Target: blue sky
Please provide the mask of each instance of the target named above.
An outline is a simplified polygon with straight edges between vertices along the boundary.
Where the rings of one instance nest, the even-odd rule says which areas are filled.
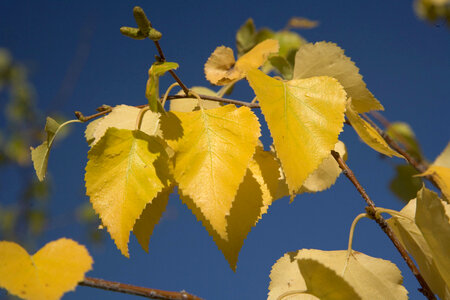
[[[44,110],[58,109],[71,118],[75,109],[89,115],[101,104],[115,105],[124,103],[134,105],[146,103],[144,92],[148,69],[156,52],[150,41],[136,41],[122,36],[119,32],[121,25],[135,26],[131,8],[136,5],[142,6],[156,28],[164,34],[161,43],[168,60],[178,62],[180,67],[177,73],[188,86],[199,85],[209,86],[204,77],[203,65],[216,46],[224,45],[235,48],[235,31],[251,16],[257,26],[281,30],[291,16],[301,16],[321,21],[319,28],[300,32],[309,41],[332,41],[341,46],[356,63],[368,87],[385,107],[384,115],[391,121],[401,120],[411,124],[427,157],[432,161],[448,143],[450,136],[449,108],[450,78],[450,37],[448,27],[426,24],[415,16],[410,1],[201,1],[0,1],[0,47],[7,47],[16,59],[25,63],[31,70],[31,79],[38,93],[38,106]],[[341,176],[333,188],[319,194],[299,195],[291,205],[287,199],[276,201],[259,223],[250,233],[241,251],[236,273],[232,271],[206,231],[176,195],[171,196],[167,212],[152,236],[149,254],[145,253],[133,237],[130,243],[131,259],[123,257],[106,234],[104,247],[91,247],[79,224],[74,221],[50,228],[40,244],[65,236],[86,244],[95,261],[94,270],[87,275],[167,290],[186,290],[207,299],[262,299],[266,297],[271,266],[286,252],[304,248],[339,250],[346,248],[349,228],[353,218],[364,210],[364,203],[348,180]],[[88,147],[83,138],[84,125],[75,124],[70,136],[55,146],[48,165],[54,192],[51,199],[52,215],[68,216],[79,204],[87,201],[83,179]],[[381,160],[379,155],[361,143],[347,126],[341,137],[348,147],[349,157],[348,163],[377,205],[400,210],[403,205],[389,192],[388,184],[393,175],[393,164],[400,163],[400,159]],[[420,298],[417,283],[391,244],[374,222],[363,220],[357,228],[354,240],[354,249],[373,256],[390,260],[397,264],[405,277],[405,285],[412,299]],[[133,299],[133,297],[79,286],[76,292],[67,294],[64,299]],[[80,68],[79,77],[68,96],[61,99],[59,92],[71,62],[73,68]],[[254,98],[251,90],[242,83],[232,98],[247,100]],[[86,54],[86,59],[81,64],[73,63],[77,51]],[[168,76],[161,81],[162,90],[173,81]],[[2,194],[0,201],[12,196]]]

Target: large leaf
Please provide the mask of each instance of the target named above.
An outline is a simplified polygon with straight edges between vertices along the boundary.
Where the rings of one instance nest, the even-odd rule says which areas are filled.
[[[178,68],[178,64],[173,62],[165,62],[161,63],[156,61],[151,67],[148,72],[149,78],[147,82],[146,91],[145,95],[148,100],[150,109],[154,112],[160,112],[164,111],[159,100],[159,77],[163,75],[168,71]]]
[[[148,203],[150,203],[163,188],[168,186],[170,178],[168,167],[168,157],[165,150],[163,141],[159,138],[148,135],[140,131],[132,131],[123,129],[109,128],[101,139],[88,153],[88,161],[85,178],[87,194],[96,212],[100,215],[103,225],[107,227],[108,231],[122,254],[128,257],[128,247],[129,235],[135,223]]]
[[[296,55],[293,79],[301,79],[316,76],[328,76],[336,78],[342,85],[345,89],[349,97],[353,99],[355,110],[359,113],[366,112],[372,110],[383,110],[383,106],[378,102],[367,88],[354,62],[344,54],[344,50],[335,44],[328,42],[320,42],[313,44],[309,43],[301,47]]]
[[[449,288],[450,286],[450,261],[448,256],[450,252],[450,204],[443,201],[437,196],[437,194],[423,187],[417,194],[416,212],[415,217],[416,223],[428,244],[433,255],[433,258],[436,263],[436,266]]]
[[[76,120],[71,120],[66,122],[62,124],[57,123],[53,118],[47,117],[45,129],[47,136],[46,140],[40,145],[36,148],[30,147],[31,152],[31,156],[36,173],[37,176],[40,181],[43,181],[46,175],[49,155],[52,146],[55,138],[57,134],[65,125],[76,122],[79,123],[82,121]]]
[[[322,162],[328,156],[338,140],[338,136],[343,127],[346,96],[345,91],[336,79],[329,77],[316,77],[302,80],[280,81],[270,77],[258,70],[254,69],[247,73],[247,78],[257,97],[273,138],[275,147],[283,168],[290,193],[298,192],[306,179]]]
[[[56,300],[61,298],[63,294],[76,288],[79,282],[84,279],[84,274],[92,268],[93,261],[85,247],[70,239],[62,238],[47,244],[31,257],[24,248],[15,243],[2,241],[0,243],[0,287],[7,289],[12,294],[28,300]]]
[[[215,109],[203,110],[187,113],[175,112],[174,114],[180,119],[183,130],[183,136],[178,140],[171,140],[166,136],[166,140],[175,152],[174,163],[174,176],[182,194],[191,198],[221,237],[227,240],[226,225],[226,217],[229,213],[238,188],[243,179],[250,160],[255,150],[260,134],[258,119],[248,107],[237,108],[232,104]]]
[[[440,155],[436,159],[430,167],[423,173],[418,176],[426,176],[430,175],[435,180],[442,192],[448,202],[450,202],[450,142]]]
[[[270,275],[271,281],[269,288],[269,299],[275,299],[284,294],[303,291],[313,293],[318,296],[321,292],[317,290],[317,284],[314,280],[318,274],[313,273],[318,272],[327,278],[331,278],[337,276],[341,278],[339,281],[328,281],[326,288],[330,295],[336,296],[336,298],[319,295],[320,299],[339,299],[337,292],[345,293],[353,296],[346,299],[355,299],[355,294],[350,290],[344,288],[340,282],[345,281],[361,299],[407,299],[407,290],[401,285],[402,277],[400,271],[395,265],[388,261],[382,259],[371,257],[359,252],[353,251],[347,260],[347,250],[337,251],[326,251],[311,249],[303,249],[296,252],[291,252],[286,254],[274,264]],[[335,273],[330,273],[331,269]]]

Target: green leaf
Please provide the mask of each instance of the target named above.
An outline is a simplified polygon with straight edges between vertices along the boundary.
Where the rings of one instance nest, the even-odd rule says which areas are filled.
[[[415,159],[420,161],[424,159],[419,144],[413,131],[411,127],[407,123],[403,122],[392,122],[386,130],[386,133],[398,143],[400,143],[404,145],[409,154],[411,154]],[[413,196],[407,199],[409,200],[415,196]]]
[[[255,35],[256,33],[256,29],[254,24],[253,19],[249,18],[239,29],[236,34],[236,43],[237,47],[238,55],[239,56],[243,55],[256,45]]]
[[[147,82],[146,91],[146,97],[148,100],[150,109],[154,112],[162,112],[164,111],[159,100],[159,77],[163,75],[168,71],[178,68],[178,64],[173,62],[165,62],[161,63],[156,61],[149,70],[148,74],[149,78]]]
[[[292,79],[293,69],[291,65],[289,63],[284,57],[280,56],[274,56],[269,58],[269,61],[272,66],[282,75],[284,79],[288,80]]]
[[[415,168],[408,164],[409,165],[397,165],[395,168],[395,176],[390,182],[389,186],[392,192],[399,198],[403,201],[406,202],[415,197],[422,186],[422,180],[414,176],[420,173],[418,173]]]
[[[45,128],[47,135],[46,141],[45,141],[40,145],[36,148],[30,147],[31,152],[31,156],[36,173],[37,176],[40,181],[43,181],[46,175],[49,155],[52,146],[55,138],[57,134],[65,125],[76,122],[81,124],[81,121],[77,120],[71,120],[64,123],[60,125],[53,119],[47,116],[47,120]]]
[[[299,49],[302,46],[308,42],[300,36],[300,35],[296,33],[291,31],[287,31],[283,30],[283,31],[276,32],[273,38],[277,40],[278,40],[280,48],[279,51],[279,55],[286,58],[288,54],[290,51]],[[320,75],[315,75],[318,76]]]

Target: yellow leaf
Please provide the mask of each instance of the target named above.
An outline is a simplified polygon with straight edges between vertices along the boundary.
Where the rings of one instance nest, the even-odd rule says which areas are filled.
[[[89,124],[85,133],[87,139],[91,140],[90,146],[95,145],[104,135],[108,129],[113,127],[119,129],[135,130],[136,122],[140,109],[132,106],[124,105],[118,105],[112,109],[111,113],[104,117],[95,121],[95,124]],[[158,134],[160,114],[149,110],[144,113],[141,123],[140,130],[147,134],[152,136]]]
[[[133,228],[133,232],[142,248],[147,252],[149,251],[149,242],[153,232],[154,227],[160,220],[162,215],[165,210],[168,203],[169,197],[173,190],[173,185],[172,187],[167,188],[161,192],[149,203],[146,206],[139,218],[136,222]]]
[[[92,121],[86,126],[85,133],[85,139],[89,146],[92,146],[95,140],[94,134],[97,129],[97,128],[104,118],[99,118]]]
[[[383,110],[383,106],[378,102],[367,88],[359,71],[354,62],[344,54],[344,50],[334,43],[326,42],[318,42],[314,44],[310,43],[302,46],[296,54],[293,79],[301,79],[316,76],[328,76],[336,78],[346,90],[348,97],[352,98],[355,109],[358,113],[363,113],[372,110]]]
[[[342,171],[334,158],[331,154],[326,158],[325,158],[318,168],[312,173],[308,177],[305,181],[300,191],[301,192],[317,192],[325,190],[331,187],[339,176]],[[343,142],[339,141],[335,144],[334,150],[339,153],[341,157],[345,160],[347,159],[347,153],[346,148]]]
[[[181,98],[179,99],[174,99],[170,100],[170,110],[172,111],[185,112],[189,112],[200,109],[197,98]],[[199,94],[213,96],[217,96],[216,92],[210,89],[203,87],[193,87],[189,89]],[[202,99],[201,104],[204,109],[210,109],[220,107],[221,103],[217,101],[206,100]],[[177,94],[183,93],[185,92],[181,91]]]
[[[430,248],[422,233],[415,223],[416,199],[413,199],[400,211],[401,215],[395,215],[387,221],[390,226],[399,240],[410,254],[411,254],[418,265],[420,272],[434,293],[435,293],[442,299],[450,299],[450,291],[439,272],[435,262]]]
[[[362,119],[354,109],[352,104],[354,99],[350,99],[347,103],[346,115],[351,124],[353,128],[362,140],[370,147],[378,152],[390,157],[394,156],[401,157],[398,153],[391,149],[384,139],[382,137],[369,123]]]
[[[171,140],[164,136],[167,142],[175,152],[174,163],[174,177],[182,194],[192,199],[222,238],[227,239],[226,226],[226,217],[229,213],[238,188],[243,179],[250,160],[255,150],[260,132],[258,119],[249,108],[245,107],[236,108],[233,104],[214,109],[203,110],[187,113],[175,112],[174,114],[180,119],[183,130],[183,136],[178,140]]]
[[[292,28],[305,29],[311,29],[316,27],[320,24],[319,23],[318,21],[311,20],[307,18],[301,17],[294,17],[290,19],[287,25],[288,26]]]
[[[84,279],[84,274],[92,268],[93,261],[85,247],[70,239],[62,238],[47,244],[31,257],[24,248],[15,243],[3,241],[0,242],[0,287],[7,289],[12,294],[28,300],[53,300],[60,299],[64,293],[74,290],[79,282]]]
[[[310,273],[315,271],[326,272],[329,277],[329,270],[325,271],[323,267],[330,269],[336,273],[332,274],[338,276],[353,288],[357,295],[362,299],[372,300],[397,299],[407,299],[407,290],[401,285],[402,281],[402,277],[399,269],[392,263],[382,259],[371,257],[357,251],[353,251],[348,260],[346,250],[338,251],[326,251],[311,249],[303,249],[296,252],[290,252],[284,255],[273,267],[270,275],[271,281],[269,288],[269,299],[276,299],[281,295],[289,292],[298,291],[309,291],[311,287],[306,284],[312,283],[310,278],[306,279],[303,277],[307,276],[310,277],[315,275]],[[339,284],[333,285],[334,281],[328,281],[329,293],[333,290],[338,291],[342,288]],[[323,266],[318,270],[309,261],[316,261],[316,266],[319,264]],[[304,260],[309,260],[303,264]],[[301,268],[306,265],[306,269]],[[320,299],[330,299],[321,297]]]
[[[130,232],[147,204],[151,202],[162,189],[168,186],[170,179],[168,168],[168,157],[164,148],[164,142],[159,138],[150,136],[140,131],[132,131],[123,129],[109,128],[101,139],[88,153],[88,161],[85,178],[86,184],[86,192],[89,197],[95,211],[99,214],[103,224],[107,229],[122,254],[128,257],[128,244]]]
[[[448,287],[450,287],[450,261],[448,258],[450,251],[450,204],[443,201],[437,196],[437,194],[423,187],[417,194],[417,199],[415,219],[418,227],[422,233],[429,246],[438,270]]]
[[[57,123],[53,118],[47,117],[45,128],[47,135],[47,139],[42,144],[35,148],[30,147],[31,152],[31,156],[36,173],[37,176],[40,181],[43,181],[46,175],[49,155],[52,146],[55,138],[57,134],[65,125],[76,122],[79,123],[82,121],[76,120],[71,120],[66,122],[62,124]]]
[[[232,49],[224,46],[221,46],[216,49],[208,59],[205,65],[204,69],[207,80],[216,85],[223,85],[231,83],[233,81],[244,78],[247,71],[251,69],[260,67],[267,59],[270,54],[278,52],[279,46],[278,41],[271,39],[267,39],[258,44],[248,52],[239,58],[237,62],[235,63],[234,55]]]
[[[423,173],[417,176],[426,176],[431,175],[436,182],[441,190],[442,193],[445,197],[448,203],[450,200],[450,142],[444,150],[436,159],[430,167]]]
[[[280,81],[270,77],[255,69],[248,72],[247,78],[257,97],[274,141],[275,148],[282,165],[291,194],[298,191],[306,179],[322,162],[328,156],[338,140],[338,136],[343,127],[346,95],[344,90],[336,79],[329,77],[316,77],[302,80]]]
[[[443,151],[436,159],[433,164],[433,165],[443,167],[450,168],[450,143],[448,143],[446,147]]]

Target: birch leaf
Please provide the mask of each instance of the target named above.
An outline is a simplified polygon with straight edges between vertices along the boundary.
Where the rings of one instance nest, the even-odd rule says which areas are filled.
[[[376,151],[390,157],[394,156],[401,157],[398,153],[391,149],[384,139],[381,136],[371,125],[360,117],[357,112],[352,105],[353,99],[347,103],[346,115],[351,124],[353,128],[362,140],[370,147]]]
[[[450,142],[444,150],[436,159],[430,167],[423,173],[417,176],[426,176],[431,175],[436,182],[441,190],[442,193],[449,202],[450,200]]]
[[[146,91],[145,95],[149,102],[150,109],[154,112],[162,112],[164,111],[159,100],[159,77],[163,75],[167,72],[174,69],[178,69],[178,64],[173,62],[165,62],[161,63],[156,61],[151,67],[148,72],[149,79],[148,79],[146,87]]]
[[[45,141],[40,145],[36,148],[30,147],[33,164],[37,176],[40,181],[43,181],[46,175],[50,150],[53,144],[55,138],[57,134],[65,125],[76,122],[80,123],[82,121],[76,120],[71,120],[66,122],[62,124],[57,123],[53,118],[47,117],[45,128],[47,135],[46,141]]]
[[[175,152],[174,163],[174,177],[182,194],[191,198],[205,217],[222,238],[227,239],[226,226],[226,217],[229,213],[238,188],[244,177],[250,160],[255,150],[260,132],[258,119],[249,108],[245,107],[236,108],[233,104],[214,109],[203,110],[187,113],[175,112],[174,114],[180,119],[184,135],[178,140],[170,140],[166,137],[167,142]]]
[[[433,258],[440,273],[446,283],[450,288],[450,262],[447,255],[450,253],[450,204],[443,201],[437,196],[437,194],[423,187],[417,194],[416,212],[415,217],[416,223],[422,233],[430,248],[433,255]]]
[[[7,289],[9,293],[28,300],[39,300],[43,299],[52,300],[60,299],[65,292],[75,290],[79,282],[84,279],[84,274],[92,268],[93,261],[85,247],[70,239],[62,238],[47,244],[31,257],[24,248],[15,243],[3,241],[0,242],[0,287]]]
[[[302,80],[280,81],[270,77],[258,70],[254,69],[247,73],[247,78],[257,97],[273,138],[278,157],[281,162],[288,186],[291,194],[298,191],[306,179],[322,162],[328,156],[338,140],[338,136],[343,127],[346,95],[344,90],[335,78],[327,77],[316,77]]]
[[[103,224],[107,229],[122,254],[128,257],[128,247],[129,235],[135,223],[148,203],[152,201],[163,188],[168,186],[170,179],[168,168],[168,157],[164,148],[163,141],[159,138],[150,136],[140,131],[132,131],[123,129],[109,128],[101,139],[88,153],[88,161],[85,178],[86,184],[86,192],[89,197],[95,211],[99,214]]]
[[[182,98],[178,99],[172,99],[170,102],[170,110],[180,112],[189,112],[200,109],[197,98]],[[217,96],[216,92],[212,90],[205,87],[193,87],[189,89],[199,94],[213,96]],[[204,109],[209,109],[221,107],[221,103],[217,101],[206,100],[202,99],[201,104]]]
[[[267,39],[258,44],[248,52],[239,58],[237,62],[235,61],[232,49],[227,47],[221,46],[217,48],[208,59],[204,67],[206,78],[207,80],[216,85],[223,85],[231,83],[233,81],[244,78],[247,71],[254,68],[257,68],[264,64],[270,54],[278,52],[279,46],[277,41],[272,39]]]
[[[393,215],[393,217],[387,220],[388,223],[401,243],[412,256],[417,263],[421,273],[425,280],[429,285],[433,292],[437,294],[442,299],[450,299],[450,291],[440,273],[433,258],[432,252],[422,233],[415,223],[416,199],[413,199],[400,211],[401,215]]]
[[[334,43],[326,42],[318,42],[314,44],[310,43],[302,46],[296,54],[293,79],[301,79],[316,76],[328,76],[336,78],[346,90],[348,97],[352,97],[355,110],[359,113],[363,113],[372,110],[383,110],[383,107],[367,88],[359,71],[354,62],[344,54],[344,50]]]
[[[255,42],[256,29],[254,24],[253,19],[249,18],[239,29],[236,34],[236,42],[238,53],[240,56],[249,51],[255,45],[256,41]]]

